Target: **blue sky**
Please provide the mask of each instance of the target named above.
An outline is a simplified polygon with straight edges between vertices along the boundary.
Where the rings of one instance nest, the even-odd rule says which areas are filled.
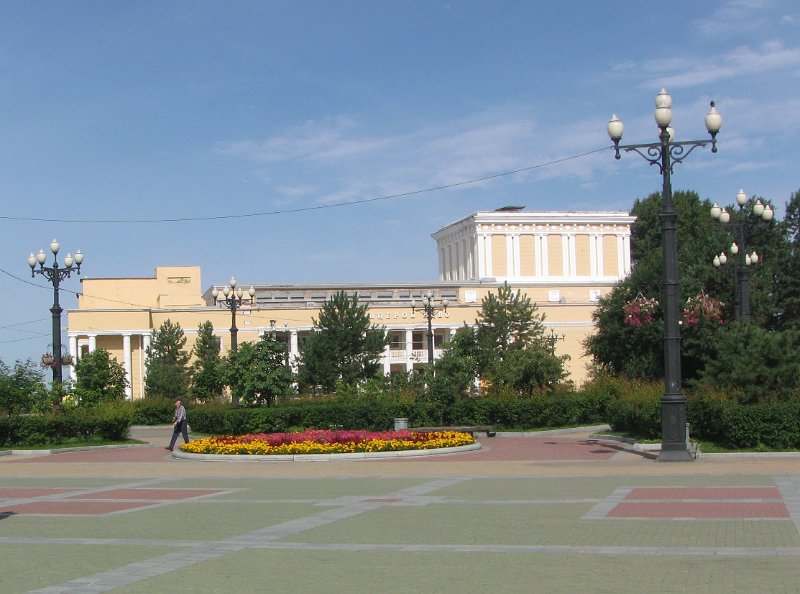
[[[433,231],[473,212],[514,204],[533,210],[629,210],[634,200],[660,189],[659,173],[634,154],[614,161],[605,129],[612,112],[625,121],[625,142],[655,142],[654,97],[664,85],[673,96],[673,124],[680,139],[705,139],[703,119],[713,98],[724,118],[717,154],[696,150],[672,177],[675,189],[694,189],[704,197],[731,204],[739,187],[774,201],[780,218],[791,193],[799,189],[800,67],[800,8],[794,0],[674,2],[659,9],[649,2],[445,2],[427,1],[161,2],[25,1],[0,2],[0,290],[4,296],[0,324],[0,360],[37,359],[49,346],[52,288],[39,276],[31,280],[25,257],[58,237],[63,251],[83,250],[85,277],[151,276],[157,265],[202,265],[204,287],[236,276],[241,283],[431,280],[438,274]],[[63,283],[62,305],[73,308],[80,282],[74,277]]]

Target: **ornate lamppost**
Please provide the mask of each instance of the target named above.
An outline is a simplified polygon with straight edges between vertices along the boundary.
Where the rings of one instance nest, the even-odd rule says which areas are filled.
[[[57,260],[60,245],[58,241],[54,239],[49,246],[54,258],[51,266],[44,266],[48,256],[42,248],[35,256],[32,252],[27,259],[33,278],[37,273],[43,276],[53,285],[52,332],[53,359],[50,365],[53,371],[53,383],[54,387],[62,383],[62,364],[65,358],[62,354],[61,331],[61,315],[63,311],[59,302],[59,289],[61,280],[69,278],[74,270],[79,276],[81,265],[83,261],[83,253],[78,249],[73,257],[69,252],[64,259],[64,268],[60,267]]]
[[[620,159],[620,149],[628,152],[635,151],[651,165],[657,165],[662,178],[662,247],[664,255],[664,349],[665,391],[661,398],[662,434],[662,446],[658,461],[675,461],[692,460],[686,428],[686,397],[682,390],[680,340],[680,317],[677,232],[677,214],[672,195],[671,176],[675,164],[681,163],[696,147],[704,147],[711,143],[711,152],[717,152],[716,137],[721,127],[722,119],[712,100],[710,110],[705,119],[705,124],[712,140],[673,141],[674,131],[670,126],[672,115],[670,95],[663,88],[656,98],[655,120],[660,131],[658,143],[619,145],[625,128],[616,115],[612,115],[607,128],[608,133],[614,145],[616,159]]]
[[[446,312],[449,302],[447,299],[442,299],[438,308],[434,298],[434,293],[429,289],[422,297],[422,306],[417,308],[416,301],[412,299],[412,313],[421,312],[427,321],[427,338],[428,364],[432,365],[434,361],[434,337],[432,327],[432,320],[438,312]]]
[[[551,354],[555,355],[555,346],[558,341],[563,341],[567,338],[565,334],[557,334],[553,328],[551,328],[549,334],[544,335],[544,339],[547,343],[549,347]]]
[[[736,197],[736,201],[739,211],[735,221],[731,222],[731,214],[715,202],[710,211],[711,216],[725,226],[733,226],[736,240],[730,245],[730,254],[736,258],[733,269],[734,279],[734,316],[736,321],[748,321],[750,316],[750,295],[749,288],[750,266],[758,263],[760,258],[757,252],[747,253],[747,244],[752,230],[760,223],[771,221],[775,213],[770,205],[765,205],[759,200],[752,202],[741,188]],[[723,252],[713,258],[713,266],[718,267],[725,265],[728,260],[727,255]]]
[[[234,276],[222,290],[222,297],[220,297],[219,292],[215,287],[212,291],[212,295],[216,303],[227,307],[231,312],[231,326],[230,330],[231,340],[231,351],[236,353],[238,345],[238,329],[236,325],[236,312],[245,303],[252,303],[256,292],[253,286],[249,288],[248,293],[249,297],[244,297],[244,293],[241,287],[237,288],[237,282]]]

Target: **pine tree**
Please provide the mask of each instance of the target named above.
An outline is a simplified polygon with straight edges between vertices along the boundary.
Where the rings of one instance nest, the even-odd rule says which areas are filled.
[[[476,324],[475,338],[477,347],[477,366],[480,376],[489,381],[494,391],[509,391],[516,395],[527,396],[539,391],[552,390],[566,375],[564,367],[567,356],[556,356],[545,340],[543,323],[545,316],[539,313],[536,306],[528,296],[512,289],[506,283],[498,289],[497,295],[490,293],[483,300]]]
[[[287,395],[291,391],[292,375],[285,363],[285,344],[275,339],[273,334],[267,333],[256,343],[248,342],[239,345],[237,351],[229,353],[225,379],[230,386],[234,400],[246,406],[263,404],[273,405],[278,397]]]
[[[378,360],[389,340],[384,328],[371,324],[367,305],[359,305],[357,294],[349,298],[343,290],[330,297],[322,306],[318,320],[314,319],[313,323],[319,330],[306,339],[301,354],[300,384],[305,387],[320,388],[330,391],[334,389],[337,381],[351,386],[378,373]]]
[[[190,393],[196,400],[203,401],[221,397],[225,383],[223,366],[223,360],[220,355],[220,342],[214,334],[213,324],[208,320],[199,325],[197,337],[193,349],[195,360],[192,365]]]
[[[173,323],[168,319],[154,332],[150,346],[146,349],[147,365],[147,373],[145,383],[145,392],[147,396],[160,396],[172,399],[182,398],[186,396],[188,385],[188,373],[187,366],[190,356],[184,349],[186,338],[179,323]]]
[[[538,314],[537,309],[528,296],[512,289],[505,283],[498,290],[497,294],[490,293],[482,300],[482,307],[478,315],[476,335],[479,351],[479,372],[484,373],[492,368],[511,351],[529,348],[542,340],[544,331],[543,323],[544,315]]]

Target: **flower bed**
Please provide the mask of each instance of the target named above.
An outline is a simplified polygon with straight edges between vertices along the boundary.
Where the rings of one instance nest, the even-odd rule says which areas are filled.
[[[287,455],[360,453],[434,449],[456,447],[474,444],[474,439],[469,433],[443,431],[439,432],[389,431],[383,432],[310,430],[296,433],[252,434],[237,436],[228,435],[194,440],[180,447],[181,452],[197,454],[248,455]]]

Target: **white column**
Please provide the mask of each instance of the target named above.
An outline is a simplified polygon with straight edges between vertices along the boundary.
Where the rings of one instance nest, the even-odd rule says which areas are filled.
[[[484,273],[486,277],[494,277],[493,264],[493,252],[492,235],[488,234],[483,236],[485,250],[484,257]]]
[[[132,357],[131,344],[131,334],[123,334],[123,365],[128,382],[125,388],[125,400],[132,400],[132,362],[131,355]]]
[[[462,255],[461,244],[458,240],[454,244],[454,266],[452,280],[461,280],[462,259]]]
[[[549,265],[549,234],[542,237],[542,251],[543,273],[544,277],[550,276]]]
[[[147,349],[150,347],[152,335],[150,333],[142,334],[142,351],[144,359],[144,367],[142,376],[142,396],[144,396],[144,388],[147,372]]]
[[[631,256],[630,235],[621,235],[617,237],[617,253],[618,269],[617,274],[618,278],[622,278],[630,274],[631,270]]]
[[[576,239],[575,235],[571,234],[563,238],[562,241],[566,240],[562,247],[567,247],[567,251],[565,252],[564,275],[570,278],[573,278],[577,275],[576,266],[577,259],[576,254]]]
[[[598,276],[605,276],[608,274],[605,270],[605,260],[604,235],[598,235],[598,243],[597,247],[598,261]]]
[[[139,356],[138,360],[139,374],[139,397],[142,398],[145,396],[145,386],[146,364],[146,360],[145,343],[144,338],[146,335],[139,334]]]
[[[596,278],[599,274],[598,274],[601,269],[602,264],[598,257],[598,235],[593,234],[589,236],[589,248],[590,270],[590,274],[592,278]]]
[[[406,358],[405,363],[407,372],[413,370],[413,361],[412,357],[413,353],[413,330],[409,329],[405,329],[405,336]]]
[[[297,359],[299,355],[298,336],[297,330],[290,330],[290,367],[295,374],[297,371]]]
[[[382,367],[384,375],[390,375],[391,371],[391,349],[390,344],[386,344],[384,348],[382,356],[379,363]]]
[[[440,246],[438,250],[439,262],[439,275],[440,281],[446,280],[445,259],[445,252],[444,247]]]
[[[548,236],[544,234],[540,234],[536,236],[536,244],[537,248],[536,253],[536,276],[541,277],[545,277],[549,275],[549,261]]]
[[[89,351],[90,353],[96,350],[96,334],[90,334],[88,335],[89,347]]]
[[[512,258],[511,273],[515,279],[521,277],[521,259],[520,236],[516,234],[511,237],[512,241]]]
[[[72,380],[76,380],[77,376],[75,372],[75,363],[77,363],[78,357],[77,339],[77,335],[69,334],[68,337],[68,351],[71,356],[73,360],[73,364],[69,368],[69,378]]]
[[[470,237],[467,241],[467,274],[466,279],[471,280],[476,278],[475,271],[475,247],[474,238]]]
[[[506,269],[504,272],[504,276],[507,278],[513,278],[514,274],[514,236],[509,234],[505,234],[506,244]]]
[[[461,242],[461,247],[460,252],[461,260],[459,272],[459,280],[463,280],[468,278],[468,267],[469,253],[467,240],[463,239]]]

